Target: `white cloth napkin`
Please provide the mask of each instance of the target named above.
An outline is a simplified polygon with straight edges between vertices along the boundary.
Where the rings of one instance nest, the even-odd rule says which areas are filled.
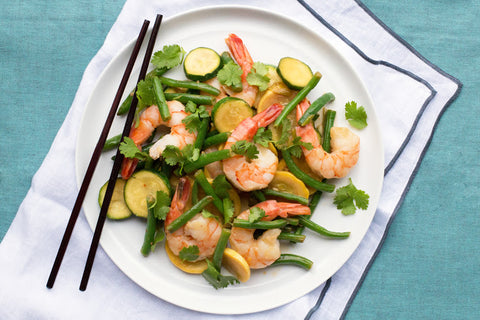
[[[128,0],[108,35],[103,46],[88,65],[71,108],[45,160],[33,179],[32,185],[0,247],[0,319],[166,319],[172,317],[179,319],[228,319],[233,318],[256,319],[302,319],[312,310],[311,319],[335,319],[342,318],[382,244],[385,235],[406,192],[431,138],[435,126],[442,112],[458,94],[461,84],[456,80],[432,65],[373,16],[361,3],[351,0],[319,1],[282,1],[278,0],[258,1],[237,0],[226,2],[217,0],[199,1],[190,0],[171,1]],[[125,44],[125,40],[135,38],[144,19],[154,21],[155,13],[162,13],[166,17],[197,7],[227,4],[249,5],[264,8],[290,16],[324,37],[342,51],[357,70],[373,98],[381,124],[385,149],[385,181],[377,212],[366,236],[351,258],[329,281],[312,292],[284,306],[268,311],[240,316],[220,316],[195,312],[174,306],[150,294],[127,278],[112,262],[100,247],[97,253],[92,275],[96,280],[90,283],[86,292],[80,292],[78,288],[92,234],[83,212],[79,217],[54,288],[49,290],[45,285],[78,190],[74,167],[75,142],[84,107],[100,73]]]

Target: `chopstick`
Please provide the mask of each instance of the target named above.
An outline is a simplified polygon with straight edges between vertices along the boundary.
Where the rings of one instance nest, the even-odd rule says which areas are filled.
[[[117,109],[119,105],[126,86],[147,31],[150,22],[145,19],[128,62],[115,97],[100,136],[93,153],[76,199],[66,228],[53,265],[46,285],[48,289],[53,287],[53,286],[64,256],[76,222],[84,200],[87,190],[92,178],[110,129]]]
[[[115,159],[104,198],[94,233],[84,271],[79,289],[84,292],[87,286],[100,238],[106,218],[106,214],[111,200],[116,180],[117,179],[124,156],[120,152],[119,148],[117,148]],[[156,18],[148,44],[145,54],[139,77],[138,82],[145,78],[150,61],[153,49],[163,16],[158,14]],[[121,141],[123,141],[124,137],[129,135],[134,117],[138,100],[136,96],[136,88],[135,90],[129,112],[127,117],[122,135]]]

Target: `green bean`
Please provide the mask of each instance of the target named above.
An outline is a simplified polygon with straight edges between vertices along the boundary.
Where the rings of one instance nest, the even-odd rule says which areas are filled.
[[[263,229],[261,230],[271,229],[282,228],[287,225],[287,220],[283,219],[278,219],[270,221],[261,221],[251,222],[247,220],[243,219],[235,219],[233,222],[233,226],[236,227],[248,229]]]
[[[213,198],[210,196],[205,196],[205,197],[192,206],[192,207],[177,218],[166,227],[169,232],[173,232],[177,230],[184,225],[192,218],[197,214],[207,205],[211,202],[212,202]]]
[[[332,126],[333,128],[334,120],[336,115],[336,111],[332,110],[328,110],[325,115],[324,130],[322,145],[322,147],[327,153],[331,152],[331,142],[330,133]]]
[[[275,127],[279,126],[283,120],[284,119],[286,118],[288,114],[294,110],[294,109],[308,94],[318,83],[322,76],[319,72],[316,72],[311,79],[304,88],[302,88],[292,100],[286,105],[285,106],[280,114],[275,121],[274,124]]]
[[[197,132],[197,137],[194,143],[194,147],[202,151],[203,147],[205,140],[206,135],[210,125],[210,119],[211,118],[207,117],[206,118],[202,118],[200,125]]]
[[[264,193],[259,190],[255,190],[251,192],[253,193],[252,194],[261,202],[266,201],[266,197],[265,197]]]
[[[304,257],[298,255],[290,254],[281,254],[279,258],[274,262],[273,261],[272,266],[277,265],[293,265],[301,267],[307,270],[308,270],[312,267],[313,263],[312,261]]]
[[[211,94],[215,96],[217,96],[220,94],[220,90],[208,84],[194,81],[187,81],[171,79],[172,78],[161,77],[160,79],[162,83],[169,87],[184,88],[202,91],[206,93]]]
[[[310,220],[302,216],[298,216],[300,224],[317,233],[326,237],[335,238],[348,238],[350,234],[350,232],[340,232],[330,231]]]
[[[157,220],[154,214],[154,208],[155,200],[152,198],[147,200],[148,213],[147,218],[147,224],[144,237],[144,241],[142,246],[141,248],[141,252],[144,257],[148,256],[151,251],[152,246],[154,242],[156,228],[157,224]]]
[[[298,121],[299,126],[303,126],[308,123],[311,119],[315,117],[320,110],[328,103],[334,100],[336,98],[335,97],[332,93],[328,92],[328,93],[323,94],[320,98],[316,99],[304,113],[300,119]]]
[[[153,76],[153,89],[158,108],[161,116],[162,120],[167,121],[172,118],[167,104],[163,90],[162,84],[159,78],[155,76],[154,78]]]
[[[214,129],[210,131],[209,131],[206,136],[208,138],[209,138],[219,133],[219,131],[215,129]]]
[[[231,233],[230,229],[224,228],[222,228],[221,234],[216,246],[214,252],[212,259],[212,262],[215,268],[219,271],[220,271],[222,260],[223,254],[228,242]]]
[[[198,201],[198,185],[197,181],[194,181],[192,187],[191,195],[191,199],[192,203],[197,203]]]
[[[120,134],[107,139],[102,150],[105,151],[111,150],[117,148],[121,141],[121,139],[122,135]]]
[[[194,175],[195,180],[202,188],[206,194],[212,198],[214,204],[219,210],[223,215],[224,210],[223,206],[223,202],[220,198],[215,192],[213,188],[206,178],[203,172],[203,170],[198,170]]]
[[[211,146],[220,144],[226,142],[229,136],[230,136],[230,132],[223,132],[212,136],[207,137],[204,142],[204,148],[207,148]]]
[[[201,95],[192,94],[186,93],[165,93],[165,97],[167,101],[176,100],[184,104],[185,104],[189,101],[191,101],[197,104],[198,105],[212,105],[215,103],[215,99],[213,96]]]
[[[286,220],[288,225],[294,226],[298,226],[299,224],[299,220],[296,218],[295,218],[288,217],[284,219]]]
[[[293,233],[285,232],[282,231],[278,237],[279,240],[285,240],[290,241],[296,243],[303,243],[306,237],[305,235],[301,234],[297,234]]]
[[[118,109],[117,111],[117,115],[122,115],[127,113],[131,105],[133,98],[133,93],[132,91],[122,103]]]
[[[224,149],[222,150],[215,151],[208,153],[202,153],[196,161],[185,164],[184,169],[183,167],[184,170],[187,174],[204,167],[209,164],[218,161],[226,159],[231,157],[230,150],[228,149]]]
[[[308,199],[291,193],[283,192],[271,189],[264,189],[263,192],[266,196],[280,197],[285,199],[288,200],[297,202],[304,205],[308,205]]]
[[[322,193],[321,191],[316,191],[311,197],[310,201],[309,206],[311,213],[310,215],[305,216],[305,218],[310,219],[314,212],[316,207],[318,204],[320,200]],[[305,226],[301,225],[295,230],[295,234],[299,235],[302,234],[305,228]]]
[[[230,62],[236,63],[233,59],[229,53],[229,52],[226,51],[221,54],[221,59],[223,63],[223,65],[225,65]],[[241,82],[239,84],[235,84],[231,86],[228,86],[235,92],[240,92],[243,90],[243,86]]]
[[[294,162],[291,156],[289,151],[286,149],[282,151],[282,155],[285,162],[290,171],[298,178],[308,185],[320,191],[331,192],[335,191],[335,186],[327,183],[316,180],[309,176],[298,168]]]

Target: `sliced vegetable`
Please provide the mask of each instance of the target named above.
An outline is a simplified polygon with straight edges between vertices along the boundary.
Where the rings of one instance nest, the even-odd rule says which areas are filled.
[[[141,171],[135,172],[127,181],[124,188],[124,195],[126,204],[133,214],[140,217],[147,218],[148,214],[148,208],[146,199],[151,197],[155,198],[157,191],[162,191],[169,195],[170,195],[170,187],[168,179],[162,174],[156,171],[142,170]]]
[[[230,248],[225,248],[223,255],[222,263],[225,268],[231,273],[241,282],[245,282],[250,279],[251,272],[250,268],[246,260],[236,251]]]
[[[144,241],[140,251],[144,257],[148,256],[151,251],[152,246],[154,241],[156,228],[157,226],[157,220],[155,216],[154,211],[153,209],[155,204],[155,199],[151,198],[147,200],[148,213],[146,230],[145,231]]]
[[[331,93],[329,92],[324,94],[313,102],[304,113],[300,119],[298,121],[299,126],[303,126],[316,116],[319,111],[328,103],[334,100],[335,96]]]
[[[209,48],[204,47],[200,47],[190,51],[185,58],[184,63],[184,71],[187,78],[193,80],[204,81],[213,78],[222,66],[222,62],[220,57],[217,52]]]
[[[184,225],[192,218],[197,214],[200,213],[203,208],[213,200],[214,199],[210,196],[206,196],[199,201],[195,204],[188,210],[182,214],[167,226],[167,230],[170,232],[174,232]]]
[[[243,100],[238,98],[232,97],[225,97],[216,103],[212,112],[212,115],[215,127],[219,132],[230,132],[234,129],[245,119],[253,116],[253,111],[249,104]]]
[[[125,202],[124,195],[125,180],[118,178],[115,183],[115,185],[111,200],[109,207],[107,211],[107,218],[117,220],[124,219],[130,217],[132,213],[127,206]],[[108,183],[108,181],[100,188],[98,200],[100,206],[102,206],[106,190]]]
[[[285,84],[290,88],[294,90],[300,90],[306,86],[313,76],[313,73],[309,66],[303,62],[297,59],[290,57],[284,57],[278,62],[277,72],[282,79]]]
[[[276,171],[273,179],[269,184],[268,188],[276,191],[288,193],[296,195],[305,199],[308,199],[309,195],[309,191],[303,182],[290,172],[286,171]]]
[[[181,259],[171,251],[167,242],[165,242],[165,250],[171,262],[178,268],[183,271],[187,273],[194,274],[200,274],[205,270],[207,269],[207,264],[206,260],[194,261],[196,262],[185,261]]]
[[[212,258],[212,262],[214,266],[217,270],[220,270],[222,262],[222,258],[224,254],[224,251],[228,243],[228,239],[229,239],[231,233],[230,229],[224,228],[222,228],[222,231],[219,239],[215,248],[215,250]]]
[[[160,114],[163,121],[169,121],[171,117],[169,109],[167,105],[167,104],[160,79],[157,77],[153,77],[153,85],[155,97]]]
[[[262,96],[257,104],[257,111],[258,113],[263,111],[269,107],[274,104],[278,104],[285,105],[294,98],[297,92],[290,89],[282,82],[278,82],[269,87]]]

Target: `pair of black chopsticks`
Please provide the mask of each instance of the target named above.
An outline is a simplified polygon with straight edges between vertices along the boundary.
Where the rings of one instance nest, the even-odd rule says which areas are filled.
[[[83,202],[89,185],[103,148],[130,75],[144,39],[150,22],[145,20],[142,27],[129,60],[103,129],[94,151],[81,186],[70,217],[47,282],[47,287],[52,289],[66,250]],[[95,229],[80,286],[81,291],[85,290],[88,282],[101,235],[106,218],[106,214],[110,204],[115,184],[124,157],[117,148],[115,159],[104,198]],[[145,54],[138,81],[143,80],[146,75],[155,42],[161,23],[163,16],[158,14],[155,21]],[[138,101],[134,92],[129,112],[126,119],[121,141],[129,134],[134,117],[136,108]]]

